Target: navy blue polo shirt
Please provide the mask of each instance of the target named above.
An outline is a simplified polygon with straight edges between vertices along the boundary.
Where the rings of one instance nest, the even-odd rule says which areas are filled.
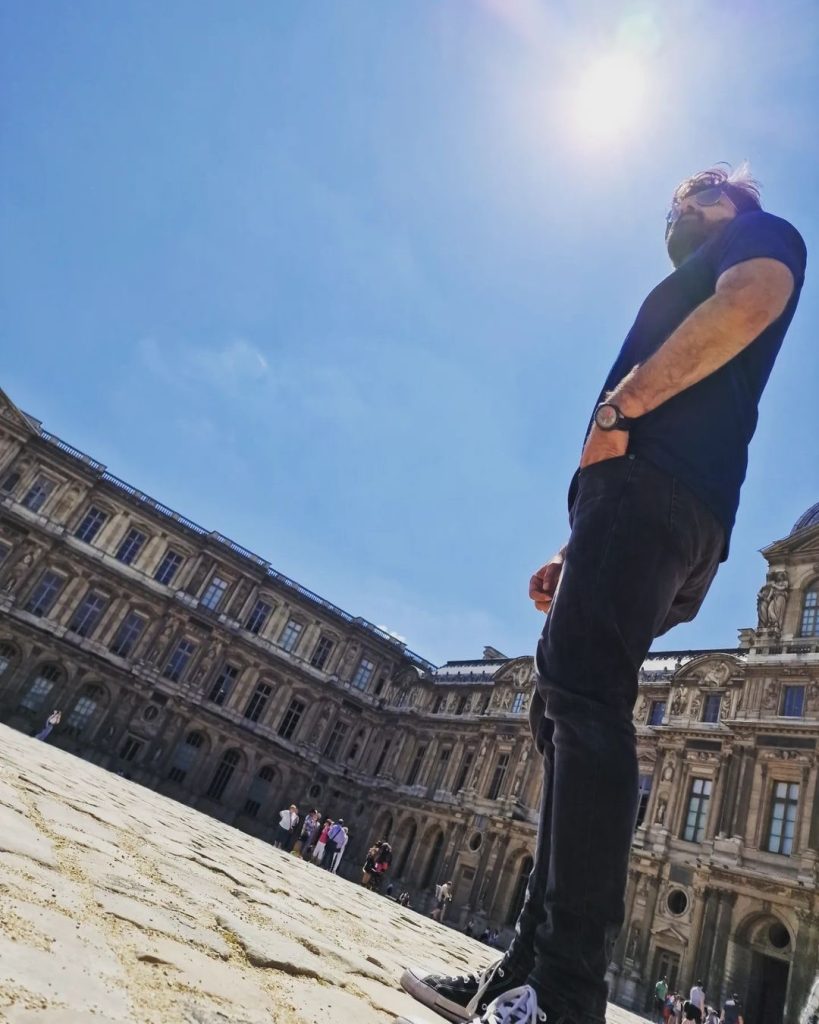
[[[795,310],[804,279],[807,249],[797,230],[786,221],[759,209],[740,214],[715,236],[707,241],[655,288],[644,301],[606,381],[601,397],[616,386],[635,365],[644,363],[696,307],[714,294],[719,276],[735,264],[763,256],[780,261],[790,269],[796,285],[783,313],[741,352],[720,369],[638,419],[630,432],[629,453],[636,453],[683,482],[714,512],[726,529],[726,554],[747,466],[747,450],[757,424],[759,401]]]

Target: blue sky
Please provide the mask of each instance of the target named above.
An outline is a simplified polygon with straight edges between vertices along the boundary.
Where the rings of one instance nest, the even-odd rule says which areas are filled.
[[[817,252],[818,17],[813,3],[539,3],[526,0],[346,0],[323,4],[228,2],[17,2],[2,7],[4,117],[0,178],[3,386],[21,406],[121,476],[197,521],[231,536],[335,603],[396,632],[430,661],[480,656],[485,643],[513,656],[531,651],[542,621],[526,598],[528,576],[567,536],[565,497],[592,402],[643,296],[669,269],[661,235],[667,198],[680,177],[717,161],[750,158],[768,208],[793,221]],[[697,621],[662,638],[658,648],[733,645],[738,627],[755,624],[755,595],[765,573],[758,548],[783,535],[819,494],[816,433],[817,295],[809,259],[808,278],[799,310],[766,393],[732,551]],[[577,114],[576,98],[599,58],[623,52],[644,76],[645,92],[635,116],[609,135]]]

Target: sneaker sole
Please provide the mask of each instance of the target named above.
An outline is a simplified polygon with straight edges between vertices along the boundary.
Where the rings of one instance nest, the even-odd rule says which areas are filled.
[[[400,979],[400,985],[407,993],[419,1002],[454,1024],[462,1024],[469,1019],[466,1007],[443,997],[414,974],[411,970],[407,969],[403,973]]]

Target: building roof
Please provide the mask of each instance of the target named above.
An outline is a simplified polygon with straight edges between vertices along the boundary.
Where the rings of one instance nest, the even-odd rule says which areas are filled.
[[[789,534],[792,535],[803,529],[814,526],[819,525],[819,501],[805,511],[797,520]]]

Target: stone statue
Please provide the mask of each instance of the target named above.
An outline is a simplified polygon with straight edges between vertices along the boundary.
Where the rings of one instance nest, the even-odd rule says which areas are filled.
[[[763,709],[770,711],[776,709],[778,702],[778,687],[776,681],[770,680],[767,684],[763,695],[762,704]]]
[[[690,712],[690,717],[697,719],[702,708],[702,698],[698,693],[692,701]]]
[[[761,630],[765,629],[780,633],[782,627],[789,588],[789,584],[787,574],[781,570],[768,575],[768,579],[758,593],[757,604],[759,620],[757,629]]]
[[[152,663],[156,663],[162,652],[167,646],[175,629],[175,622],[170,618],[165,624],[154,645],[147,660]]]
[[[4,591],[11,593],[27,574],[33,563],[36,555],[36,547],[32,544],[26,544],[22,550],[22,556],[15,565],[4,586]]]
[[[703,675],[701,681],[703,686],[712,686],[716,687],[723,686],[729,679],[731,672],[731,666],[726,662],[718,662],[706,670]]]
[[[205,679],[211,670],[221,650],[221,643],[216,643],[207,649],[195,674],[193,681],[197,683]]]
[[[667,801],[664,799],[660,799],[658,803],[657,809],[655,817],[655,822],[660,825],[663,825],[667,807]]]
[[[641,935],[639,924],[633,924],[629,936],[626,952],[626,959],[636,962],[638,958]]]
[[[675,695],[671,708],[671,714],[674,716],[678,716],[683,714],[685,709],[685,702],[686,696],[684,688],[680,688]]]
[[[642,698],[637,710],[636,715],[636,719],[640,722],[644,722],[647,713],[648,707],[648,702],[646,698]]]

